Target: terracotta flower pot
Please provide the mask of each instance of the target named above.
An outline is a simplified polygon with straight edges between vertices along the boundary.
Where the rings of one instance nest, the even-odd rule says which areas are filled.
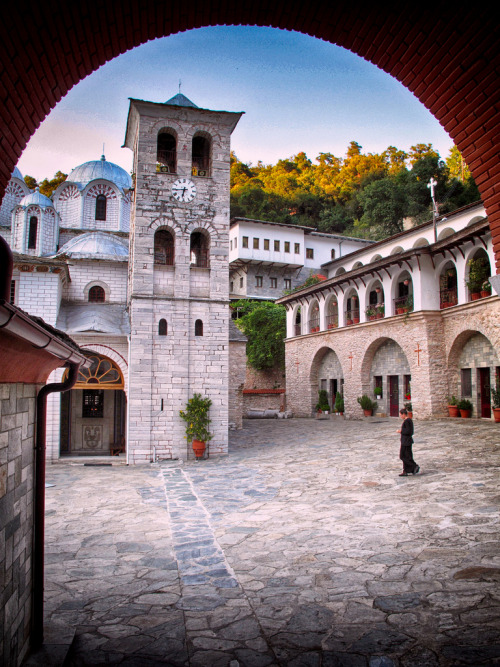
[[[364,417],[365,415],[367,417],[372,416],[372,412],[374,411],[370,410],[364,410]]]
[[[481,293],[479,292],[475,292],[471,294],[471,300],[477,300],[481,298]]]
[[[200,441],[195,439],[193,439],[192,444],[192,446],[194,453],[197,458],[199,458],[203,456],[206,448],[206,444],[204,441]]]
[[[480,293],[481,298],[485,298],[490,296],[490,292],[488,291],[482,290]]]
[[[470,418],[471,416],[471,412],[470,410],[466,410],[460,409],[460,414],[462,418]]]
[[[457,418],[460,416],[460,412],[459,408],[455,405],[448,405],[449,417]]]
[[[355,316],[353,319],[353,323],[355,324],[359,323],[360,319],[359,317],[356,318]]]
[[[500,408],[494,408],[492,409],[493,411],[494,420],[497,424],[498,423],[500,422]]]

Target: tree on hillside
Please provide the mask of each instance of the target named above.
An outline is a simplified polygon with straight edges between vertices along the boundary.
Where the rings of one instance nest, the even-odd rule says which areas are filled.
[[[403,231],[403,218],[407,215],[408,201],[405,190],[395,178],[386,178],[369,184],[359,195],[359,200],[364,212],[360,222],[374,230],[373,238],[380,239]]]
[[[27,175],[24,178],[26,185],[32,190],[39,186],[40,193],[50,198],[59,185],[67,179],[67,175],[60,171],[57,171],[53,178],[50,181],[47,177],[38,183],[34,177]]]

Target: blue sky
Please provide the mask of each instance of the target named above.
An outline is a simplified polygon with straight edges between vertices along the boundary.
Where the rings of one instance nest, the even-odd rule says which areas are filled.
[[[111,61],[73,88],[48,117],[30,141],[18,165],[23,175],[30,174],[39,180],[46,176],[51,178],[58,169],[67,172],[79,164],[99,158],[104,143],[106,158],[131,171],[132,153],[122,147],[130,97],[163,103],[178,92],[180,79],[182,92],[201,108],[245,112],[232,136],[232,148],[241,160],[255,164],[260,160],[269,164],[303,151],[313,160],[321,151],[344,157],[349,141],[354,140],[361,144],[364,152],[381,152],[390,145],[406,150],[415,143],[432,143],[444,159],[453,143],[437,121],[409,91],[387,74],[347,50],[302,34],[269,28],[221,26],[190,31],[147,43]]]

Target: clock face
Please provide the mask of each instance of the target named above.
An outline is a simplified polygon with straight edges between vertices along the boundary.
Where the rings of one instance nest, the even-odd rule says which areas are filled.
[[[197,192],[196,187],[192,181],[185,178],[175,180],[172,186],[172,194],[175,199],[180,202],[188,202],[192,201],[195,197]]]

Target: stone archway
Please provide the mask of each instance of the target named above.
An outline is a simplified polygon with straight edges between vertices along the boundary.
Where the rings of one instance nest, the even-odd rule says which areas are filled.
[[[500,356],[489,339],[482,333],[476,330],[469,329],[460,333],[452,344],[448,358],[448,381],[449,393],[460,399],[468,399],[473,405],[473,417],[491,418],[491,390],[500,380]]]
[[[343,395],[344,376],[342,366],[337,354],[332,348],[326,347],[322,347],[315,355],[311,365],[310,374],[311,400],[311,410],[313,414],[318,400],[318,393],[320,389],[325,389],[328,394],[328,398],[332,412],[334,408],[335,398],[337,391]]]
[[[49,0],[42,6],[30,6],[29,18],[22,3],[5,5],[0,26],[1,61],[5,64],[1,77],[3,106],[1,128],[0,197],[4,192],[11,174],[30,137],[51,110],[70,88],[110,59],[149,40],[200,27],[218,25],[259,25],[298,31],[347,48],[392,75],[413,93],[439,121],[461,151],[479,187],[491,225],[497,264],[500,269],[500,174],[497,169],[498,141],[500,121],[500,64],[495,15],[486,5],[451,12],[445,3],[403,9],[397,4],[372,5],[360,14],[358,8],[346,2],[322,5],[313,3],[306,6],[299,0],[256,6],[252,4],[223,4],[208,0],[193,4],[190,11],[180,12],[175,4],[143,3],[138,0],[111,0],[98,6],[89,0],[82,0],[77,6]]]
[[[384,337],[373,341],[366,351],[361,370],[361,379],[363,391],[375,401],[374,387],[382,387],[382,394],[377,400],[379,410],[391,416],[397,417],[400,409],[406,404],[411,403],[411,375],[410,366],[406,354],[399,344],[392,338]]]

